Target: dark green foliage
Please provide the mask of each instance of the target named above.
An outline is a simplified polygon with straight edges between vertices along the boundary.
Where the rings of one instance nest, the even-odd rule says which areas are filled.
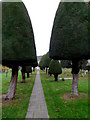
[[[3,64],[9,66],[13,64],[21,65],[21,66],[25,64],[25,66],[28,65],[30,65],[37,61],[36,54],[36,50],[34,40],[34,36],[31,22],[27,11],[23,3],[21,2],[3,2],[2,5],[2,36],[2,56]]]
[[[62,77],[62,81],[65,81],[64,77],[63,79]]]
[[[52,76],[52,72],[51,74],[49,68],[48,70],[48,75]]]
[[[88,39],[90,40],[90,0],[87,5],[88,7]],[[90,42],[88,44],[90,45]],[[88,47],[90,48],[90,46]],[[90,52],[89,53],[90,55]]]
[[[49,71],[50,77],[53,73],[55,80],[56,81],[58,81],[58,74],[61,74],[62,72],[61,65],[58,60],[51,60],[49,67]]]
[[[47,52],[45,56],[44,65],[47,69],[48,68],[50,63],[51,59],[49,56],[49,52]]]
[[[41,70],[45,70],[45,67],[44,69],[41,65],[40,68]]]
[[[46,69],[44,67],[44,63],[45,55],[43,55],[39,63],[39,66],[41,70]]]
[[[43,55],[40,61],[39,66],[41,70],[45,69],[44,63],[45,57],[45,55]]]
[[[71,61],[69,60],[61,60],[61,64],[62,68],[71,68]]]
[[[0,0],[0,64],[2,64],[2,5]]]
[[[31,64],[32,67],[37,67],[38,65],[37,59],[36,57],[36,61]]]
[[[84,69],[84,70],[88,68],[86,66],[88,61],[83,59],[79,61],[79,67],[80,69]]]
[[[75,60],[73,60],[72,63],[72,74],[78,74],[79,72],[79,68],[80,70],[79,65],[79,61]]]
[[[49,52],[48,52],[44,55],[43,55],[39,64],[39,66],[41,69],[45,69],[45,67],[48,68],[51,60],[51,58],[49,58]]]
[[[61,74],[62,72],[61,65],[58,60],[51,60],[49,67],[49,72],[52,74]]]
[[[90,31],[88,31],[88,12],[88,8],[85,2],[61,2],[59,5],[54,22],[51,38],[50,45],[50,57],[54,59],[63,59],[67,60],[78,59],[86,59],[90,58],[90,39],[88,39],[88,32],[90,37]]]
[[[26,71],[24,72],[28,73],[32,73],[32,67],[30,66],[26,66]]]

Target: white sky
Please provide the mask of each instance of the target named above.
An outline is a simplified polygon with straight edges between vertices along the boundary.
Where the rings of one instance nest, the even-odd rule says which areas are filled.
[[[40,55],[42,55],[49,51],[49,46],[51,34],[53,23],[55,15],[58,5],[60,1],[61,0],[22,0],[24,3],[27,9],[30,16],[33,28],[35,39],[35,41],[37,53],[38,57]]]

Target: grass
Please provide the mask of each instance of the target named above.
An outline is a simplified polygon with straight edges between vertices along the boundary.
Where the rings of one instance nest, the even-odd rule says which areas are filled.
[[[26,78],[26,83],[22,84],[24,83],[21,83],[22,78],[21,76],[21,72],[19,71],[18,81],[16,93],[14,100],[10,101],[4,101],[2,105],[2,118],[25,118],[27,111],[29,102],[30,96],[32,92],[32,90],[36,76],[36,74],[34,71],[31,76],[30,74],[30,78]],[[8,76],[6,79],[6,74],[4,73],[2,73],[2,92],[3,96],[7,93],[10,82],[11,75],[11,71],[10,73],[9,71]]]
[[[54,78],[52,75],[51,77],[42,72],[40,72],[41,79],[43,88],[46,101],[48,111],[50,119],[51,118],[88,118],[88,75],[84,76],[86,77],[81,77],[81,75],[79,75],[78,88],[79,92],[79,96],[77,97],[73,96],[72,98],[70,95],[72,87],[72,80],[68,80],[62,81],[63,80],[56,82],[55,83]],[[63,74],[58,77],[60,77],[64,78],[65,77],[72,77],[70,72],[71,72],[70,68],[66,73],[63,73]],[[67,74],[68,71],[68,76]]]

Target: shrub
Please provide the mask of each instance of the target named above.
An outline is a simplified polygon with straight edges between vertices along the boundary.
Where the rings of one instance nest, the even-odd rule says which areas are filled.
[[[55,81],[59,80],[56,78],[58,78],[58,74],[61,74],[62,72],[61,65],[58,60],[51,60],[49,67],[49,73],[54,75],[55,79]]]
[[[63,79],[62,77],[62,81],[65,81],[64,77]]]

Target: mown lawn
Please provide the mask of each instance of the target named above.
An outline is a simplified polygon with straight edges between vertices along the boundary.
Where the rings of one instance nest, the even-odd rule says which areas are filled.
[[[34,71],[31,76],[30,74],[30,78],[26,78],[26,83],[21,83],[22,78],[21,76],[21,72],[19,71],[18,81],[17,88],[16,92],[15,99],[10,101],[5,101],[3,97],[2,112],[2,118],[25,118],[27,111],[29,102],[30,96],[32,92],[33,87],[36,76],[36,74]],[[6,74],[4,73],[2,73],[2,93],[4,97],[6,93],[7,93],[10,82],[11,75],[11,71],[10,73],[9,71],[8,76],[6,79]]]
[[[56,82],[55,83],[54,78],[52,75],[51,77],[45,74],[46,73],[41,71],[40,74],[43,88],[45,97],[48,110],[49,116],[51,118],[88,118],[88,75],[84,76],[86,77],[81,77],[81,75],[79,75],[78,88],[79,92],[79,96],[77,97],[73,96],[72,98],[70,95],[72,87],[72,80],[68,80],[62,81],[63,80]],[[68,77],[72,77],[70,72],[72,71],[69,68],[68,74],[63,72],[63,74],[58,77],[62,77],[60,78]]]

